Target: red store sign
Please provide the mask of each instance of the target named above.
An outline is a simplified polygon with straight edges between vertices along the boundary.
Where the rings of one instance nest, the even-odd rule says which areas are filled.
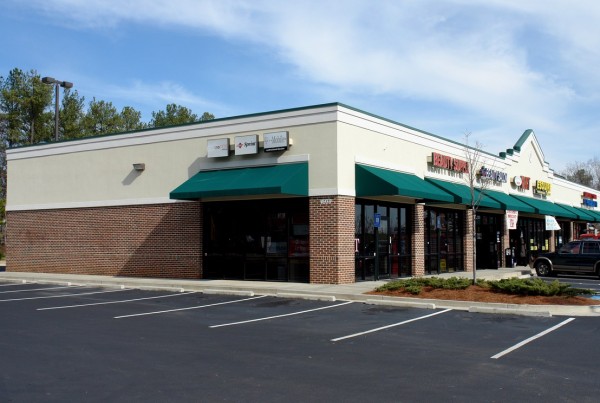
[[[466,161],[455,158],[437,153],[432,153],[431,162],[433,166],[457,172],[468,173],[468,164]]]

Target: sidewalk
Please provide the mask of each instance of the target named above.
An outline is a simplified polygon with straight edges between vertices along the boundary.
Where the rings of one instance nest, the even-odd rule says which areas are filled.
[[[488,303],[442,300],[435,300],[369,295],[365,294],[388,281],[370,281],[339,285],[275,282],[226,280],[196,280],[120,277],[89,275],[7,272],[2,271],[0,275],[0,281],[48,283],[68,283],[95,286],[124,287],[157,290],[196,291],[205,293],[237,295],[252,295],[257,294],[283,297],[334,301],[339,300],[354,301],[372,304],[424,308],[429,309],[448,308],[473,312],[512,314],[538,316],[566,315],[571,316],[600,316],[600,306],[590,306],[527,305],[513,304]],[[517,277],[527,278],[531,276],[528,266],[493,270],[477,270],[476,279],[497,280],[504,278]],[[436,275],[445,278],[452,276],[472,278],[473,272],[458,272]]]

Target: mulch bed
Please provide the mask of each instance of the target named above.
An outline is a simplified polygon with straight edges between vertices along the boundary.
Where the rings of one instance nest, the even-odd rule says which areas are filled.
[[[600,300],[577,296],[578,297],[550,296],[524,296],[507,294],[496,292],[492,290],[480,287],[476,285],[473,285],[464,290],[434,289],[430,287],[424,287],[419,295],[415,295],[401,290],[397,291],[378,292],[374,291],[366,293],[372,295],[381,295],[416,298],[427,299],[437,299],[496,303],[515,304],[544,305],[574,305],[578,306],[595,305],[600,305]]]

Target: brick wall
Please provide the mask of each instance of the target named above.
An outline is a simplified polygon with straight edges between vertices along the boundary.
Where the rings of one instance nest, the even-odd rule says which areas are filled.
[[[412,253],[412,276],[423,276],[425,273],[425,208],[424,204],[415,204],[413,212],[413,226]]]
[[[355,217],[355,198],[348,196],[328,196],[326,197],[311,197],[309,202],[310,224],[310,283],[343,284],[355,282],[354,253]]]
[[[202,245],[201,241],[202,225],[202,203],[169,203],[156,205],[26,211],[8,211],[7,216],[7,271],[87,274],[119,276],[135,276],[177,278],[202,278]]]

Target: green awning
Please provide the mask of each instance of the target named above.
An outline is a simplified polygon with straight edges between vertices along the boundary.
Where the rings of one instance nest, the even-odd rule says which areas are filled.
[[[517,195],[511,196],[531,206],[535,209],[535,213],[542,215],[548,215],[575,219],[578,217],[576,215],[570,212],[565,209],[558,206],[551,202],[546,201]]]
[[[437,187],[414,175],[363,165],[355,164],[355,177],[356,197],[377,196],[402,196],[410,198],[427,200],[431,201],[454,202],[453,196],[445,192]]]
[[[578,209],[578,208],[567,205],[556,203],[556,205],[570,212],[576,216],[576,218],[575,219],[588,222],[594,222],[596,221],[596,217],[582,209]]]
[[[308,163],[295,163],[270,166],[208,171],[199,172],[171,192],[169,198],[183,200],[195,200],[205,198],[233,196],[272,195],[276,194],[281,195],[308,196]]]
[[[533,213],[535,212],[535,209],[531,206],[525,203],[524,203],[508,194],[496,191],[486,190],[485,192],[489,197],[498,201],[502,205],[504,210],[515,210],[520,212]]]
[[[468,186],[450,182],[430,178],[426,178],[426,181],[429,182],[454,196],[454,203],[467,205],[471,205],[471,194],[470,189]],[[487,196],[485,192],[483,194],[480,199],[480,190],[475,188],[475,198],[480,200],[478,206],[495,209],[503,209],[502,205],[497,201]]]
[[[576,207],[577,210],[580,210],[592,216],[595,220],[595,222],[600,222],[600,211],[593,210],[582,208]]]

